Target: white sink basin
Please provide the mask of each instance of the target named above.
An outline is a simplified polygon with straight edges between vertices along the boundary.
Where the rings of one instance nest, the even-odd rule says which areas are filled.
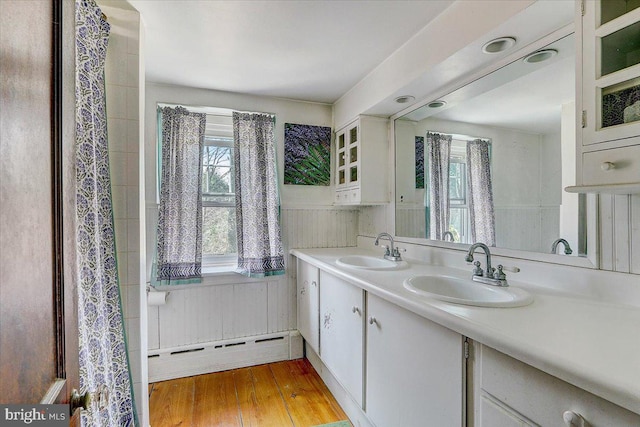
[[[343,267],[347,267],[372,270],[380,270],[397,269],[408,265],[405,261],[396,262],[385,259],[381,257],[377,257],[362,255],[343,256],[337,260],[336,264]]]
[[[409,278],[404,281],[404,287],[413,292],[447,302],[458,304],[487,307],[518,307],[530,304],[533,300],[532,294],[518,288],[493,286],[475,282],[470,279],[464,279],[448,276],[422,275]]]

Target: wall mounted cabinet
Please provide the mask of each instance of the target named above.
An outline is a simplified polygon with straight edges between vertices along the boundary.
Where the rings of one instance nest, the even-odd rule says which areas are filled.
[[[389,198],[388,180],[389,176],[388,147],[388,119],[368,116],[361,116],[336,132],[335,183],[335,205],[371,205],[387,203]]]
[[[576,187],[570,187],[568,191],[579,192],[640,193],[640,36],[640,3],[634,2],[595,0],[590,2],[582,0],[582,15],[578,20],[579,38],[582,48],[579,54],[581,58],[577,77],[578,87],[578,134]]]

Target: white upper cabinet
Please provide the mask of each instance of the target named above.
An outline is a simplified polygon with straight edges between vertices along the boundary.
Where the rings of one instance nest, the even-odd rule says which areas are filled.
[[[640,6],[640,2],[617,0],[584,0],[582,4],[581,25],[578,25],[582,45],[581,54],[581,69],[578,73],[579,95],[581,102],[579,109],[579,131],[582,141],[578,145],[578,159],[577,182],[578,186],[594,187],[589,191],[631,193],[640,191]]]
[[[366,116],[361,116],[336,132],[335,185],[335,205],[363,205],[381,204],[389,202],[388,177],[388,119]]]

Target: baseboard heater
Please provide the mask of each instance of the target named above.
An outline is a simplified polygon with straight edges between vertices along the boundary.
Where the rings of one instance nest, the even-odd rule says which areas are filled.
[[[148,354],[148,362],[149,382],[154,382],[215,372],[302,357],[302,338],[297,330],[219,341],[165,349],[150,350]]]

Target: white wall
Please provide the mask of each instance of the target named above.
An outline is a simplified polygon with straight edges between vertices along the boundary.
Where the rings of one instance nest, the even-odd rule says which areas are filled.
[[[112,194],[118,271],[128,352],[138,417],[142,425],[148,425],[148,400],[146,379],[146,337],[140,331],[146,329],[146,313],[140,303],[145,288],[140,276],[141,268],[141,242],[140,187],[139,157],[141,136],[141,106],[144,87],[140,82],[144,75],[140,53],[141,29],[139,13],[127,8],[127,3],[102,2],[101,7],[111,26],[105,68],[107,111],[107,121],[112,188]]]

